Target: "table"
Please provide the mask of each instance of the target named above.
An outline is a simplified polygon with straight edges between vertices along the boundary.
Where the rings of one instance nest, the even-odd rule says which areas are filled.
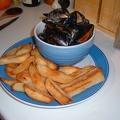
[[[119,120],[120,118],[120,113],[119,115],[120,107],[120,61],[119,63],[120,57],[120,52],[114,49],[113,46],[114,42],[114,38],[108,35],[97,29],[96,30],[96,34],[94,44],[98,46],[104,53],[108,60],[109,64],[109,74],[107,82],[105,84],[99,92],[91,98],[80,104],[71,107],[58,109],[47,109],[32,107],[24,104],[18,101],[17,101],[10,96],[0,87],[0,115],[3,120],[49,120],[47,119],[54,120],[97,120],[108,120],[106,119],[113,120]],[[1,31],[0,32],[0,55],[2,55],[3,54],[5,50],[18,41],[28,37],[34,35],[33,33],[35,25],[41,21],[41,17],[43,13],[48,12],[51,10],[51,6],[47,5],[43,2],[42,1],[40,5],[39,6],[31,8],[30,7],[26,7],[21,4],[17,7],[21,7],[23,9],[23,13],[20,16],[18,20]],[[3,12],[5,11],[0,11],[0,16]],[[0,22],[4,22],[8,20],[9,19],[2,21],[0,21]]]

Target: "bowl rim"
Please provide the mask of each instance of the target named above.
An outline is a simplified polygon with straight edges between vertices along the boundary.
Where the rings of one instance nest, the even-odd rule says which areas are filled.
[[[34,35],[37,39],[38,40],[44,44],[45,44],[52,47],[56,48],[60,48],[64,49],[62,48],[67,49],[77,47],[84,45],[89,42],[93,39],[94,39],[95,35],[95,29],[94,27],[93,34],[90,39],[83,43],[75,45],[67,46],[59,46],[50,44],[41,40],[38,36],[36,32],[38,27],[41,25],[39,24],[44,24],[42,25],[46,24],[42,22],[42,21],[40,22],[35,26],[34,31]]]

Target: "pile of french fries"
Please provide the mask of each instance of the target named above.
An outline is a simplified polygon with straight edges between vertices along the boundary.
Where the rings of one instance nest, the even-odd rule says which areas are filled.
[[[73,66],[59,66],[41,56],[41,55],[38,50],[33,44],[29,42],[26,46],[26,44],[19,45],[18,47],[13,48],[6,53],[5,55],[0,57],[0,65],[6,65],[5,70],[10,79],[5,78],[1,77],[0,80],[5,83],[9,85],[13,91],[24,92],[25,92],[27,96],[34,100],[46,103],[50,103],[55,100],[62,105],[71,103],[73,101],[72,97],[78,94],[91,87],[92,86],[104,81],[105,79],[101,69],[102,68],[91,65],[80,68]]]

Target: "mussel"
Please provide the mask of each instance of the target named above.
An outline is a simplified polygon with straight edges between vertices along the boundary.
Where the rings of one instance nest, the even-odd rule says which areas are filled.
[[[64,25],[60,23],[56,23],[58,22],[54,23],[46,24],[45,28],[42,34],[41,32],[38,36],[39,38],[48,43],[56,45],[64,46],[68,46],[70,42],[72,39],[71,33],[70,29],[69,29]]]
[[[70,3],[70,1],[68,0],[58,0],[59,5],[60,3],[61,8],[59,8],[55,9],[48,13],[46,13],[42,14],[46,17],[48,17],[42,21],[45,22],[45,23],[50,21],[54,21],[57,22],[64,18],[67,18],[70,13],[69,12],[67,9],[69,7]]]
[[[69,15],[70,14],[68,10],[66,9],[63,10],[62,8],[58,8],[54,10],[49,13],[43,13],[45,14],[42,14],[48,18],[43,19],[44,24],[45,23],[48,23],[49,21],[54,22],[58,22],[62,19],[67,18]]]
[[[58,0],[59,5],[60,3],[61,8],[56,9],[52,11],[49,13],[42,14],[48,18],[43,19],[42,21],[46,24],[45,27],[44,31],[38,35],[39,38],[48,43],[61,46],[69,46],[73,45],[80,44],[86,41],[92,36],[94,28],[94,25],[90,23],[88,19],[86,19],[84,15],[78,11],[75,11],[71,13],[67,10],[67,7],[70,5],[69,0]]]

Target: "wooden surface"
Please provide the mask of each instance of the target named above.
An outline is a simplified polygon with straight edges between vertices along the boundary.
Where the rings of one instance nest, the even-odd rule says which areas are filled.
[[[120,0],[102,0],[101,9],[99,23],[99,25],[105,28],[114,33],[116,33],[117,27],[119,26],[120,22]]]
[[[75,10],[81,11],[79,12],[83,13],[86,17],[86,18],[90,20],[90,22],[94,23],[95,24],[96,24],[98,19],[99,11],[100,0],[75,0],[75,8],[74,6]]]

